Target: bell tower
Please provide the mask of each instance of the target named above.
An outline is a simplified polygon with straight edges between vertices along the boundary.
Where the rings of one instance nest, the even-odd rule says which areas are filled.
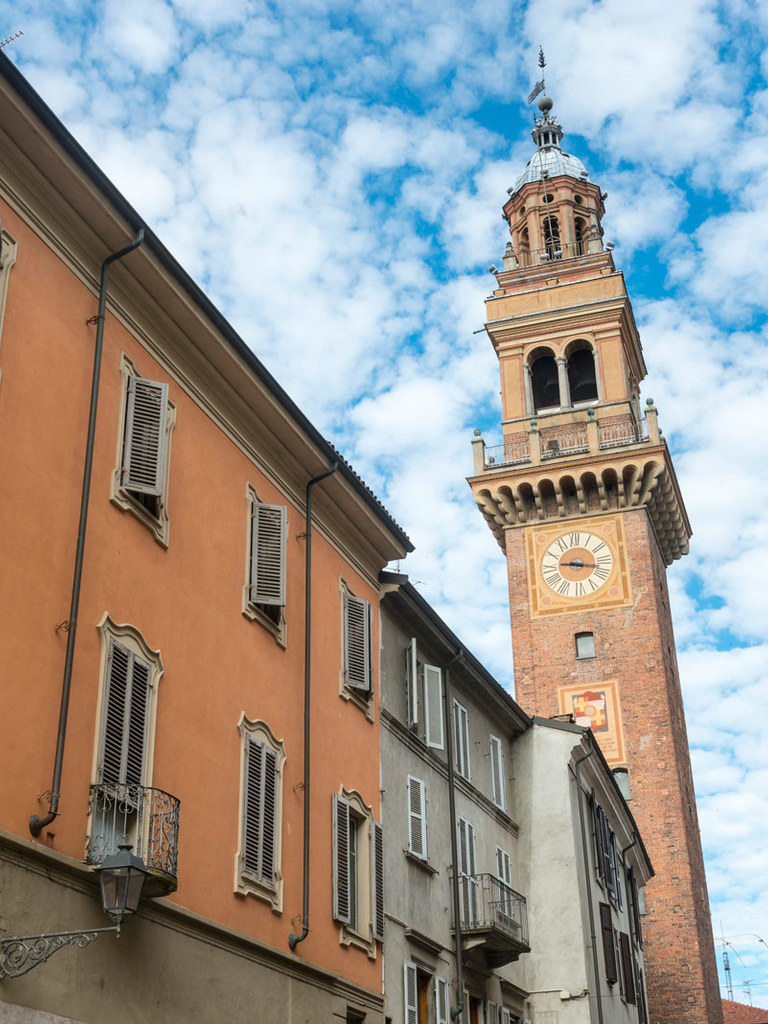
[[[657,411],[651,398],[641,410],[640,385],[646,373],[642,347],[622,273],[615,268],[611,243],[603,244],[604,193],[591,181],[582,161],[562,150],[563,127],[552,115],[552,100],[543,95],[532,133],[536,151],[509,191],[503,213],[511,236],[486,307],[486,329],[500,362],[503,444],[490,448],[478,433],[473,442],[472,494],[507,559],[517,702],[531,715],[568,715],[594,732],[636,818],[657,874],[646,890],[645,948],[651,1024],[718,1024],[722,1017],[707,893],[666,578],[666,566],[687,552],[691,530],[667,445],[658,428]]]

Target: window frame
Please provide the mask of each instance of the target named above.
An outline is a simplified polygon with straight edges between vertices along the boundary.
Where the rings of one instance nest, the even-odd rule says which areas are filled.
[[[372,807],[366,804],[359,792],[342,788],[339,793],[332,794],[332,917],[339,923],[339,941],[342,946],[355,946],[365,950],[370,960],[376,960],[378,943],[383,943],[384,908],[383,889],[383,833],[381,823],[373,817]],[[356,835],[356,878],[350,880],[350,850],[349,835],[353,827]],[[356,894],[357,920],[352,922],[350,893],[354,883]]]
[[[176,419],[176,407],[168,398],[169,386],[167,382],[154,381],[141,375],[133,361],[123,352],[121,358],[120,372],[122,380],[120,414],[115,467],[111,480],[110,501],[119,508],[132,514],[149,529],[158,543],[167,549],[169,542],[169,526],[168,499],[170,475],[171,438]],[[130,488],[123,482],[126,469],[126,449],[130,449],[128,425],[131,397],[135,392],[136,380],[158,388],[164,405],[161,422],[161,437],[156,464],[156,490]],[[158,506],[156,515],[141,499],[142,492],[149,497],[156,497]]]
[[[455,771],[468,782],[471,782],[471,773],[469,723],[469,716],[466,708],[455,697],[453,702],[454,750],[454,761]]]
[[[274,636],[277,643],[285,649],[287,641],[286,613],[287,591],[287,559],[288,513],[287,505],[275,504],[264,502],[253,485],[248,482],[246,486],[247,518],[245,577],[242,599],[242,613],[249,620],[256,621]],[[259,516],[268,514],[272,521],[278,520],[279,565],[270,567],[273,580],[271,598],[264,592],[262,601],[254,598],[254,542]],[[277,588],[273,583],[277,575]]]
[[[587,660],[596,658],[596,650],[594,637],[594,633],[590,631],[584,631],[574,634],[574,638],[577,660]],[[583,652],[582,648],[585,644],[587,638],[591,638],[591,651]],[[586,646],[589,647],[588,643]]]
[[[493,802],[500,809],[506,812],[507,807],[505,778],[504,773],[504,748],[502,739],[492,734],[490,738],[490,760],[492,791]]]
[[[355,703],[364,710],[369,720],[373,721],[374,674],[372,602],[355,595],[343,578],[340,582],[342,620],[341,647],[340,696]],[[357,666],[353,665],[353,643],[357,648]]]
[[[251,895],[269,903],[275,913],[282,913],[283,889],[283,878],[281,866],[282,842],[283,772],[286,756],[284,741],[277,738],[267,723],[261,720],[250,720],[243,710],[237,727],[240,738],[240,781],[238,841],[235,857],[235,874],[234,891],[241,896]],[[252,808],[249,790],[250,760],[257,748],[274,757],[274,810],[271,824],[273,873],[271,882],[250,870],[246,863],[249,834],[253,832],[249,825],[249,812]],[[264,844],[263,816],[259,828],[260,843]],[[259,850],[259,856],[263,856],[263,850]],[[259,810],[264,811],[264,802]]]

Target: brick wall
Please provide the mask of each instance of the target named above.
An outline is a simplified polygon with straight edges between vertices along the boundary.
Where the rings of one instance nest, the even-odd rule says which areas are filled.
[[[631,806],[657,874],[647,887],[646,960],[651,1024],[720,1024],[722,1014],[681,691],[679,681],[664,566],[645,509],[637,507],[623,514],[634,601],[631,607],[555,615],[533,621],[529,615],[528,588],[523,528],[506,532],[511,618],[517,700],[527,712],[547,717],[559,713],[557,689],[565,684],[591,686],[614,681],[619,690],[627,766],[630,772]],[[596,656],[592,659],[576,659],[575,636],[577,632],[594,633]]]

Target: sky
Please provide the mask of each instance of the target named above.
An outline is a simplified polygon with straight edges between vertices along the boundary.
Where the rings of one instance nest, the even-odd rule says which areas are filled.
[[[4,51],[226,316],[296,402],[364,477],[417,546],[400,568],[503,685],[514,687],[504,560],[469,493],[472,432],[479,427],[489,445],[501,442],[498,366],[483,326],[484,302],[509,236],[500,214],[507,190],[533,152],[527,96],[540,75],[536,53],[545,48],[547,91],[566,133],[562,147],[580,158],[608,197],[603,225],[628,284],[649,370],[642,397],[655,399],[694,531],[690,554],[668,570],[719,965],[728,950],[734,1000],[768,1007],[768,697],[768,468],[764,438],[768,431],[768,5],[755,0],[647,0],[629,5],[625,0],[388,0],[131,0],[0,0],[0,38],[23,31]]]

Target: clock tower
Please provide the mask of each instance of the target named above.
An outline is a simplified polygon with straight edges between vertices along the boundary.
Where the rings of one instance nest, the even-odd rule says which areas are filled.
[[[487,329],[500,365],[503,445],[490,449],[479,434],[474,439],[473,495],[507,559],[517,702],[533,716],[567,715],[592,729],[628,800],[657,873],[646,890],[645,955],[651,1024],[716,1024],[722,1016],[706,884],[667,587],[666,566],[687,552],[691,531],[668,448],[658,429],[657,410],[649,398],[643,411],[638,390],[646,372],[642,346],[621,271],[617,271],[601,225],[606,195],[590,179],[582,162],[561,148],[563,132],[544,94],[533,131],[536,151],[509,191],[503,211],[511,236],[487,306]]]

